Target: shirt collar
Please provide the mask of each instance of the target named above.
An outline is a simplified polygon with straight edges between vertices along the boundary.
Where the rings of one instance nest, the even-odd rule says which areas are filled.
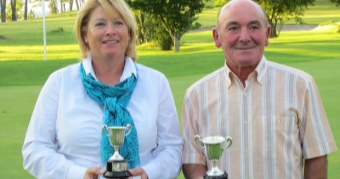
[[[130,57],[126,56],[125,58],[125,62],[124,69],[122,76],[120,77],[120,81],[123,81],[131,76],[133,74],[137,79],[137,67],[133,61]],[[82,60],[83,65],[86,75],[90,73],[94,78],[98,81],[98,80],[94,72],[92,64],[92,58],[90,53],[88,53],[87,57]]]
[[[267,69],[268,63],[265,57],[263,55],[259,63],[255,69],[254,72],[258,73],[257,74],[257,78],[256,78],[258,82],[262,85],[263,83],[264,77]],[[231,83],[231,77],[233,74],[236,78],[236,76],[230,69],[226,63],[225,61],[224,65],[225,69],[225,74],[227,81],[226,81],[228,89],[230,87]]]
[[[224,73],[226,80],[226,86],[229,88],[231,84],[231,75],[233,75],[232,71],[231,71],[226,62],[225,60],[224,67],[225,71],[224,72],[226,73]]]
[[[267,70],[268,64],[268,63],[267,59],[263,56],[260,61],[255,70],[257,73],[257,80],[262,86],[264,79],[264,77]]]

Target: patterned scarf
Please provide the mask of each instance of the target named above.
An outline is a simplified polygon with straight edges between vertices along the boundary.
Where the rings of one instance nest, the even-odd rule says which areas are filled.
[[[134,123],[130,114],[126,108],[129,102],[136,84],[137,78],[133,75],[125,80],[116,84],[115,86],[109,86],[100,82],[96,81],[90,73],[86,75],[82,62],[80,68],[80,74],[82,81],[83,85],[86,90],[88,95],[102,106],[104,106],[105,111],[104,118],[104,124],[108,126],[125,126],[128,124],[130,124],[132,128],[130,134],[125,137],[124,144],[120,148],[119,154],[126,160],[130,169],[140,166],[139,151],[137,132]],[[102,142],[100,151],[101,155],[102,162],[106,163],[108,159],[112,156],[114,152],[114,148],[110,144],[108,137],[102,133]]]

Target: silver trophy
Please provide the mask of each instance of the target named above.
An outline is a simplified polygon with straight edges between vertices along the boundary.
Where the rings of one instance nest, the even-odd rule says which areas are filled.
[[[194,139],[196,143],[204,148],[206,153],[207,157],[213,164],[212,168],[205,173],[204,178],[205,179],[226,179],[228,178],[228,174],[224,171],[220,170],[217,165],[217,161],[219,160],[222,155],[223,151],[229,148],[232,144],[232,139],[231,137],[227,137],[225,138],[221,136],[212,136],[204,137],[202,140],[199,135],[196,135]],[[227,144],[227,145],[224,144],[228,143]]]
[[[127,172],[128,168],[127,163],[124,159],[119,153],[119,147],[123,145],[125,138],[131,131],[131,125],[129,124],[125,126],[127,127],[121,126],[109,126],[109,127],[105,125],[102,127],[102,132],[107,136],[108,136],[110,144],[114,147],[114,153],[112,157],[107,161],[106,170],[104,174],[105,179],[106,178],[127,178],[131,175]]]

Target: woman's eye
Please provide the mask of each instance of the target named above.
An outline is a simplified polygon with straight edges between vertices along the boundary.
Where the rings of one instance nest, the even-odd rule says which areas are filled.
[[[96,24],[94,25],[96,26],[104,26],[106,24],[101,22]]]
[[[116,25],[123,25],[123,22],[121,21],[117,21],[113,23]]]

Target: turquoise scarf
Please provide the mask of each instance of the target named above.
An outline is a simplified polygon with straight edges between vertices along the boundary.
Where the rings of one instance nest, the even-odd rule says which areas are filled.
[[[140,166],[139,153],[139,148],[138,143],[137,132],[132,118],[129,112],[126,108],[129,102],[136,84],[137,79],[132,73],[131,77],[130,77],[123,81],[118,83],[114,86],[109,86],[100,82],[95,80],[91,74],[86,75],[84,68],[81,62],[80,69],[80,74],[84,88],[85,88],[89,97],[96,101],[105,108],[104,120],[104,124],[108,126],[125,126],[128,124],[132,125],[131,133],[125,137],[124,144],[120,148],[119,154],[126,160],[130,169]],[[106,163],[108,159],[112,156],[114,152],[114,148],[110,145],[108,137],[102,133],[102,142],[100,151],[101,155],[102,162]]]

